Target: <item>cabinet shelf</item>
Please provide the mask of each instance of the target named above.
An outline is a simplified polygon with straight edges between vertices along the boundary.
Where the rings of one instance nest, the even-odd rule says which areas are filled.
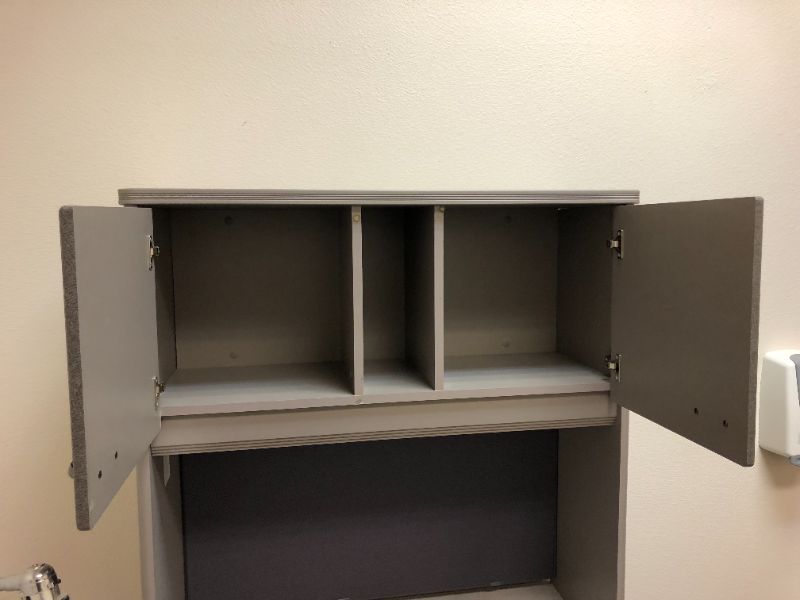
[[[432,390],[418,370],[411,367],[404,359],[376,359],[365,361],[364,396],[368,398],[372,396],[381,396],[389,394],[429,394]]]
[[[421,375],[400,359],[366,361],[364,395],[352,394],[341,363],[318,363],[239,367],[178,369],[168,381],[160,402],[162,415],[166,417],[332,407],[339,406],[498,397],[567,395],[609,391],[609,378],[558,353],[453,357],[448,359],[444,390],[432,390]]]
[[[410,600],[562,600],[562,596],[558,592],[553,585],[536,585],[530,586],[481,591],[430,597],[420,598],[414,598]]]
[[[535,353],[533,354],[521,354],[445,357],[444,391],[457,392],[485,393],[489,395],[544,394],[553,394],[609,391],[609,378],[558,353]]]
[[[295,407],[299,404],[310,403],[324,406],[337,400],[341,403],[352,395],[341,363],[308,363],[243,367],[178,369],[168,381],[160,402],[163,415],[244,412],[262,407],[281,408]]]

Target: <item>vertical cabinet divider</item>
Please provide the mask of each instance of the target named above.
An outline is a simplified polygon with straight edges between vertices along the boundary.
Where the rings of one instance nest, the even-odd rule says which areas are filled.
[[[363,298],[363,274],[362,211],[360,206],[351,206],[346,212],[344,229],[345,235],[349,235],[349,243],[345,240],[344,264],[343,268],[345,276],[345,297],[343,303],[345,311],[345,322],[349,329],[345,338],[345,358],[348,362],[348,367],[352,392],[358,397],[364,394],[364,321]]]
[[[444,222],[446,211],[445,206],[435,206],[433,212],[433,264],[434,342],[434,374],[433,379],[434,389],[439,390],[444,389]]]
[[[406,266],[408,359],[430,388],[439,390],[443,388],[444,365],[443,360],[443,222],[444,215],[443,207],[421,207],[411,213],[407,223],[407,251]]]

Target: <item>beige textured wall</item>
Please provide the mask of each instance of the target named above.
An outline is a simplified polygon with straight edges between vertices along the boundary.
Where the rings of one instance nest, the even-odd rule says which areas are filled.
[[[56,208],[63,203],[114,205],[118,186],[361,188],[640,188],[645,202],[760,194],[767,200],[763,280],[762,351],[800,344],[799,310],[800,218],[800,2],[774,0],[551,2],[442,1],[385,3],[362,0],[321,2],[192,0],[156,2],[0,0],[0,361],[3,385],[0,394],[0,572],[12,572],[37,559],[53,561],[75,600],[139,598],[135,485],[132,477],[95,532],[83,535],[74,529],[68,478],[69,438]],[[632,424],[627,585],[629,599],[783,600],[800,595],[800,471],[759,453],[755,469],[738,468],[637,417]]]

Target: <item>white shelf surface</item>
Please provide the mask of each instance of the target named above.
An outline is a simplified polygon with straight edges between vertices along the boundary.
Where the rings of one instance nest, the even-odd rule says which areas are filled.
[[[536,585],[530,586],[454,594],[439,596],[408,599],[409,600],[562,600],[561,596],[552,585]]]
[[[426,382],[423,377],[404,361],[398,360],[366,360],[365,365],[364,396],[394,394],[425,393],[433,390]]]
[[[524,394],[549,394],[606,391],[610,389],[608,377],[557,353],[543,353],[539,354],[518,354],[471,356],[450,356],[445,358],[444,391],[517,390]]]
[[[345,374],[345,366],[340,363],[310,363],[243,367],[179,369],[168,380],[160,401],[163,417],[186,414],[209,414],[255,410],[263,404],[273,409],[286,408],[301,408],[319,404],[324,405],[341,403],[352,396]]]

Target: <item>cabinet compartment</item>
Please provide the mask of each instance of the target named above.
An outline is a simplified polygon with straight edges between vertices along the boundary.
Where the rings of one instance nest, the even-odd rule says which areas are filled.
[[[140,476],[142,526],[148,542],[143,560],[145,597],[161,600],[249,597],[286,600],[361,600],[435,595],[456,600],[458,592],[471,591],[476,600],[616,600],[624,523],[625,432],[619,423],[612,427],[473,435],[297,447],[145,459]],[[165,478],[167,460],[171,474]]]
[[[598,247],[590,247],[578,235],[570,239],[571,227],[562,225],[562,212],[597,212],[596,208],[578,208],[562,211],[552,207],[448,207],[444,232],[444,316],[445,390],[514,389],[522,393],[595,391],[608,390],[608,380],[602,370],[602,357],[610,346],[608,323],[610,296],[599,293],[610,285],[610,252],[606,249],[602,222],[590,229],[599,239]],[[585,332],[584,321],[592,321],[591,330],[605,326],[604,335],[591,339]],[[581,269],[580,260],[607,265],[596,272]],[[590,311],[574,308],[580,302],[595,305]],[[562,329],[561,320],[576,320],[571,326]],[[559,248],[562,240],[568,247]],[[570,338],[570,331],[579,331]]]
[[[555,575],[557,431],[387,441],[186,456],[182,460],[183,513],[187,594],[192,600],[228,597],[256,597],[286,600],[319,600],[392,598],[543,581]]]
[[[431,207],[396,208],[392,207],[363,207],[362,212],[364,332],[364,347],[365,369],[364,394],[410,393],[431,390],[435,385],[434,326],[434,259],[433,216]]]
[[[157,259],[157,270],[172,270],[174,311],[162,310],[159,330],[174,329],[174,363],[176,370],[167,381],[167,391],[162,395],[164,407],[194,402],[224,408],[226,403],[337,397],[352,394],[352,371],[352,311],[349,209],[330,207],[177,209],[169,210],[169,239],[159,241],[168,253]],[[173,348],[161,342],[159,353],[169,355]]]

